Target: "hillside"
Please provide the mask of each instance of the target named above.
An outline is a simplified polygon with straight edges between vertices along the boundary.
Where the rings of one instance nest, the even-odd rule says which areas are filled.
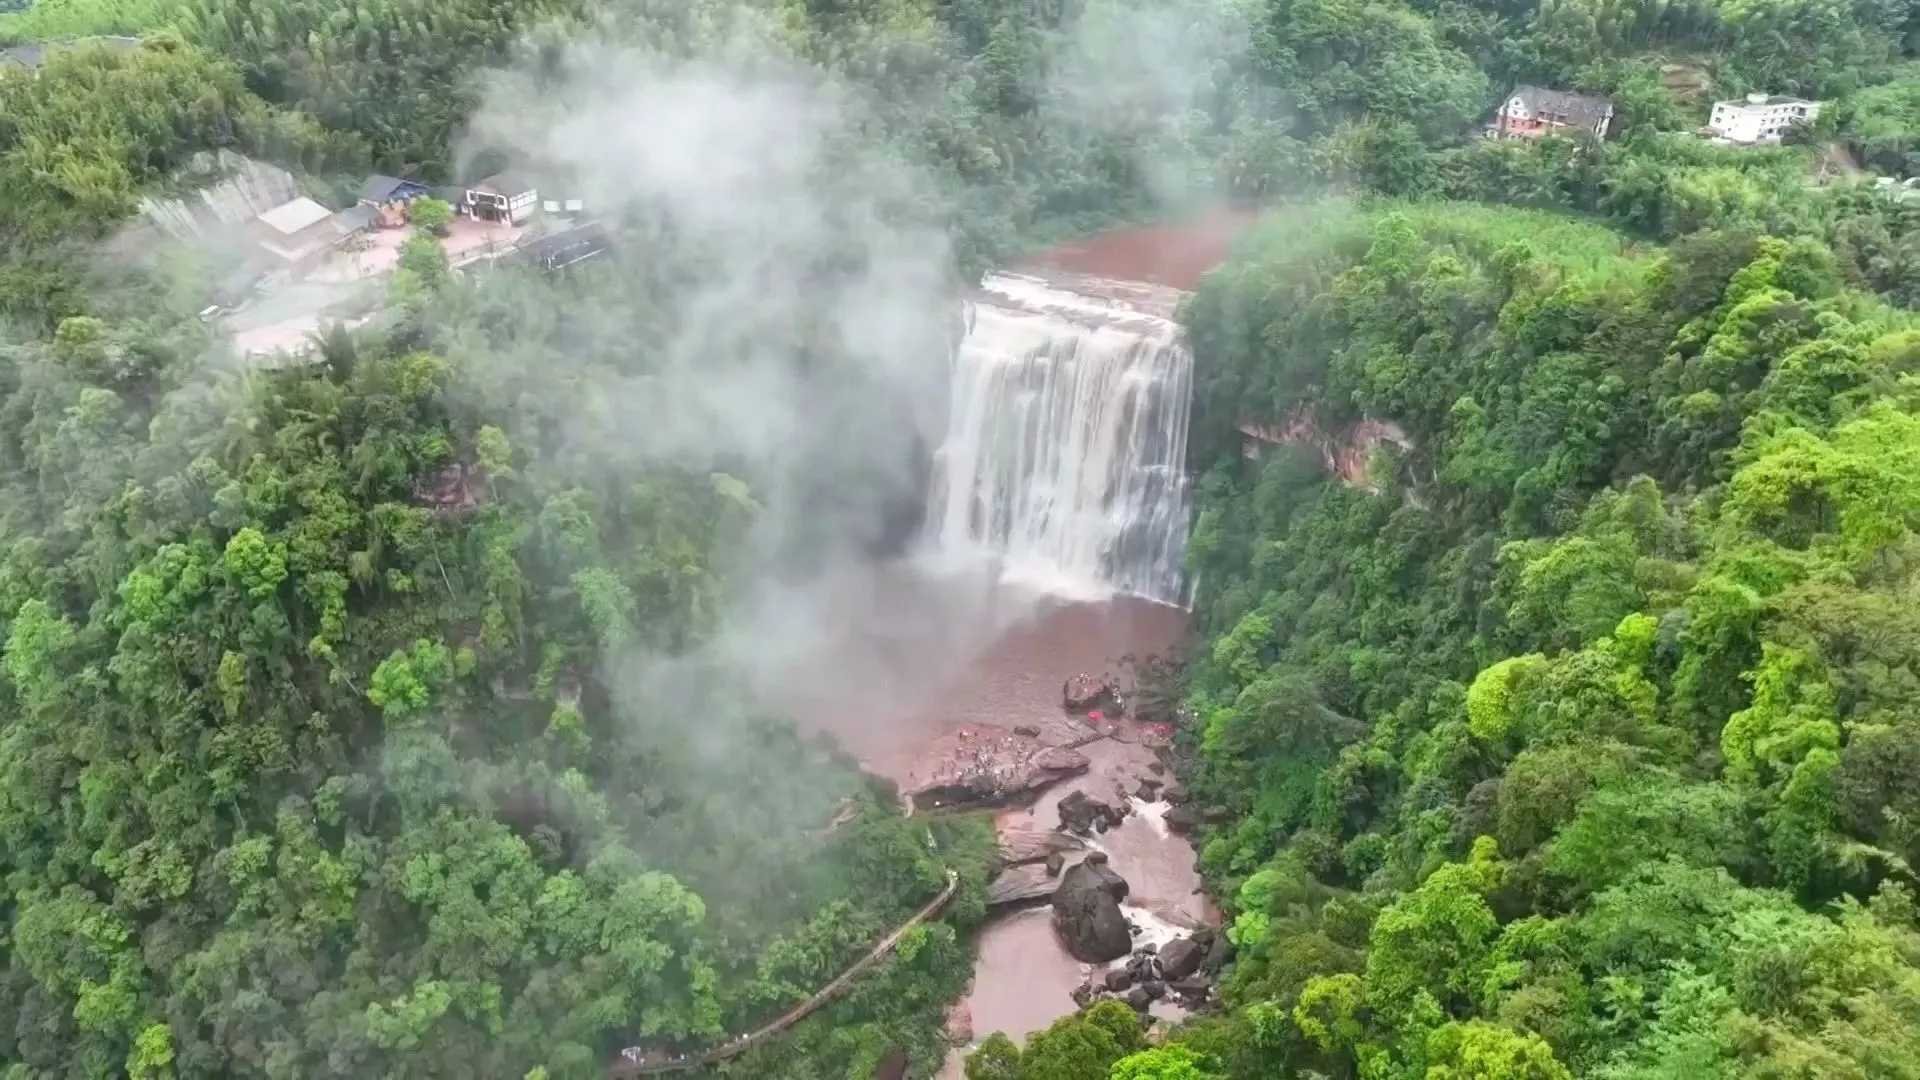
[[[596,1078],[629,1045],[689,1053],[792,1009],[954,882],[953,901],[841,999],[712,1076],[867,1080],[884,1061],[932,1077],[994,858],[984,821],[902,819],[894,791],[750,692],[750,672],[814,625],[805,583],[870,550],[918,505],[913,416],[939,394],[954,295],[983,269],[1071,239],[1241,207],[1257,219],[1182,312],[1196,362],[1189,456],[1200,494],[1189,550],[1200,644],[1182,673],[1181,777],[1207,815],[1199,863],[1230,921],[1223,1006],[1148,1041],[1131,1011],[1100,1005],[1016,1046],[989,1038],[966,1068],[971,1080],[1506,1080],[1920,1076],[1917,532],[1920,528],[1920,202],[1888,183],[1920,173],[1919,24],[1910,6],[1875,0],[1252,0],[1066,4],[313,0],[45,0],[1,18],[0,123],[0,1039],[3,1076]],[[379,317],[314,333],[302,357],[244,358],[210,315],[259,230],[204,244],[129,241],[143,199],[191,204],[226,153],[274,164],[325,210],[351,211],[371,176],[460,194],[524,168],[580,194],[616,254],[558,272],[456,257],[431,214],[389,233],[391,264],[357,284]],[[1376,451],[1366,484],[1338,483],[1309,455],[1243,448],[1240,423],[1393,422],[1408,445]],[[1607,97],[1607,138],[1486,139],[1489,113],[1520,82]],[[1799,94],[1827,107],[1778,146],[1719,146],[1694,134],[1715,98]],[[1225,234],[1186,252],[1136,243],[1126,265],[1193,285]],[[1825,146],[1844,146],[1868,176],[1826,176]],[[1128,240],[1054,248],[1068,265]]]
[[[1904,611],[1920,509],[1913,374],[1920,356],[1913,320],[1848,294],[1819,245],[1713,233],[1627,264],[1590,253],[1604,238],[1592,227],[1535,230],[1530,240],[1436,207],[1381,206],[1295,228],[1283,217],[1204,287],[1190,315],[1207,387],[1199,411],[1222,445],[1248,405],[1394,417],[1419,449],[1376,468],[1389,487],[1376,497],[1324,482],[1314,465],[1279,454],[1250,467],[1227,455],[1210,471],[1193,556],[1207,584],[1196,610],[1211,639],[1192,672],[1197,791],[1235,811],[1203,847],[1210,878],[1233,895],[1238,1011],[1187,1036],[1245,1076],[1382,1067],[1418,1075],[1655,1077],[1677,1067],[1717,1075],[1876,1075],[1920,1067],[1911,866],[1920,845],[1901,808],[1911,797],[1896,747],[1917,745],[1907,696],[1920,628]],[[1277,287],[1317,298],[1245,321],[1229,315]],[[1519,1072],[1472,1071],[1491,1057]]]

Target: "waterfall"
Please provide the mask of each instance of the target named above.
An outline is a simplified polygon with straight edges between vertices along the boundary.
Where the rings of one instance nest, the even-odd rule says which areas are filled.
[[[967,326],[953,365],[947,438],[935,456],[929,528],[942,547],[988,551],[1002,558],[1005,572],[1068,595],[1131,594],[1179,606],[1187,601],[1182,561],[1188,526],[1188,482],[1184,465],[1192,360],[1171,317],[1180,292],[1158,287],[1085,278],[1042,279],[991,273],[967,308]]]

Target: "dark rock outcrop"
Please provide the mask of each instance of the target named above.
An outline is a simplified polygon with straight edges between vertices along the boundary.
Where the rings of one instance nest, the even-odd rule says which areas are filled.
[[[1205,822],[1204,815],[1197,809],[1191,806],[1182,804],[1173,806],[1167,810],[1162,819],[1168,829],[1177,834],[1186,835],[1190,834]]]
[[[1206,951],[1200,967],[1200,974],[1211,977],[1216,977],[1221,973],[1230,957],[1230,950],[1224,939],[1219,936],[1217,931],[1210,929],[1201,929],[1192,935],[1194,941]]]
[[[1052,898],[1053,924],[1069,954],[1085,963],[1105,963],[1127,955],[1133,949],[1127,921],[1119,905],[1128,893],[1127,883],[1109,868],[1104,853],[1094,852],[1062,876]]]
[[[1171,982],[1177,982],[1190,976],[1198,970],[1205,953],[1203,947],[1190,938],[1179,938],[1170,942],[1160,950],[1159,961],[1165,979]]]
[[[1073,999],[1080,1008],[1099,1000],[1119,1000],[1144,1013],[1154,1001],[1168,1000],[1188,1010],[1208,1009],[1218,1005],[1217,977],[1226,953],[1214,930],[1203,928],[1158,948],[1150,941],[1135,948],[1124,964],[1105,971],[1096,971],[1073,991]],[[1172,971],[1163,966],[1163,956],[1172,961]]]
[[[1060,829],[1082,837],[1119,825],[1131,808],[1125,804],[1114,805],[1089,796],[1085,792],[1075,790],[1062,799],[1058,807]]]
[[[1138,982],[1153,981],[1161,977],[1157,960],[1152,952],[1148,952],[1150,944],[1138,947],[1128,960],[1125,969],[1129,974],[1131,981]]]
[[[1116,717],[1122,714],[1124,705],[1121,693],[1116,683],[1109,678],[1080,674],[1067,679],[1062,688],[1062,702],[1064,710],[1070,713],[1085,713],[1098,710]]]
[[[1090,853],[1073,868],[1081,873],[1084,879],[1112,896],[1116,903],[1124,901],[1130,893],[1130,884],[1111,868],[1109,858],[1105,852],[1095,851]],[[1122,924],[1127,923],[1123,917]]]
[[[1197,975],[1185,979],[1168,982],[1168,988],[1175,994],[1186,999],[1204,999],[1211,991],[1214,985],[1211,979]]]

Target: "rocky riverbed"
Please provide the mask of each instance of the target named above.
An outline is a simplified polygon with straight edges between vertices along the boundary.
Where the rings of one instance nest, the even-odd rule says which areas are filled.
[[[1076,747],[1086,766],[1010,797],[990,783],[970,793],[981,802],[1002,807],[996,815],[1003,867],[989,886],[989,903],[995,916],[980,936],[975,981],[965,1005],[949,1022],[949,1034],[959,1048],[942,1078],[959,1080],[965,1048],[997,1030],[1020,1040],[1075,1009],[1105,997],[1123,1000],[1150,1017],[1174,1020],[1210,1003],[1224,950],[1213,936],[1219,913],[1202,889],[1184,833],[1200,818],[1166,764],[1165,734],[1153,725],[1107,715],[1093,721],[1054,702],[1052,715],[1004,732],[969,732],[969,737],[1003,747],[1008,766],[982,774],[1025,776],[1017,764],[1035,753],[1030,744]],[[952,765],[935,759],[915,773],[923,785],[952,772]],[[1171,949],[1171,974],[1159,954]],[[946,788],[947,799],[963,793]]]
[[[1161,754],[1167,736],[1155,723],[1110,715],[1129,693],[1123,660],[1178,648],[1187,618],[1179,609],[1128,598],[1069,601],[992,584],[983,575],[906,562],[830,583],[832,602],[811,602],[805,632],[788,665],[768,667],[766,692],[817,729],[831,733],[871,770],[894,779],[918,814],[981,806],[995,811],[1006,869],[993,884],[996,915],[979,936],[973,989],[949,1019],[951,1034],[963,1045],[1000,1030],[1020,1040],[1076,1009],[1077,996],[1148,944],[1159,950],[1218,921],[1193,869],[1194,853],[1178,828],[1187,814]],[[1127,938],[1121,942],[1104,904],[1084,917],[1105,935],[1101,962],[1075,958],[1056,926],[1052,901],[1066,877],[1096,852],[1127,888],[1115,901]],[[1155,1016],[1179,1016],[1184,999],[1170,990],[1147,1003]],[[947,1076],[960,1077],[958,1050]],[[1111,674],[1117,686],[1096,686]]]

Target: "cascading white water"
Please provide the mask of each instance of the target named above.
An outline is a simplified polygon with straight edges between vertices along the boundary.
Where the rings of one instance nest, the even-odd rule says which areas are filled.
[[[1179,606],[1187,601],[1182,562],[1188,527],[1188,482],[1184,470],[1192,359],[1170,315],[1181,293],[1157,287],[1080,278],[1050,281],[1013,274],[991,274],[967,309],[967,327],[953,367],[947,438],[935,458],[930,530],[944,547],[989,550],[1003,557],[1005,572],[1053,591],[1084,596],[1121,592]]]

